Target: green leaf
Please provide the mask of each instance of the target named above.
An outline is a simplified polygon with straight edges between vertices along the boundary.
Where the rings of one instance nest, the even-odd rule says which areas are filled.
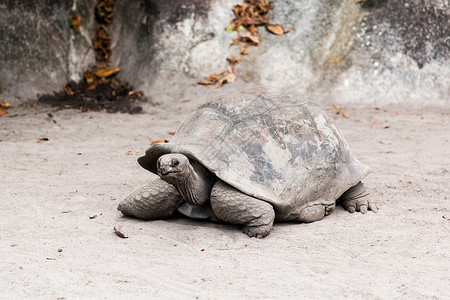
[[[235,25],[232,23],[230,23],[225,29],[228,33],[232,33],[233,29],[234,31]]]

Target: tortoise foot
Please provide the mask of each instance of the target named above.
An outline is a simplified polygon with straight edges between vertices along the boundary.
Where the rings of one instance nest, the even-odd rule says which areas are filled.
[[[234,224],[244,225],[244,233],[251,237],[263,238],[269,234],[274,222],[275,214],[273,207],[268,203],[245,194],[227,184],[222,181],[218,181],[214,186],[211,193],[211,205],[215,214],[220,220]]]
[[[369,194],[361,181],[359,183],[348,190],[338,199],[340,203],[345,209],[351,213],[354,213],[355,211],[359,211],[364,215],[368,210],[372,210],[375,214],[378,210],[378,207],[376,201],[370,198]]]

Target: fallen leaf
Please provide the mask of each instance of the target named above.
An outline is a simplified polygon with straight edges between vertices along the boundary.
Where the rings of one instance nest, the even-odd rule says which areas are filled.
[[[259,45],[261,41],[260,40],[258,37],[253,35],[249,32],[245,32],[241,34],[238,36],[242,39],[247,39],[249,40],[257,45]]]
[[[63,250],[60,248],[57,249],[58,252],[62,252]]]
[[[1,108],[0,109],[0,115],[5,115],[9,113],[5,110]]]
[[[6,102],[0,101],[0,107],[3,108],[7,108],[11,107],[11,104]]]
[[[50,140],[49,139],[45,137],[41,138],[40,138],[36,141],[39,143],[45,142]]]
[[[232,33],[235,27],[235,24],[231,23],[224,29],[229,33]]]
[[[128,236],[127,236],[123,233],[122,233],[121,229],[122,231],[122,225],[118,226],[118,228],[114,227],[114,231],[116,234],[118,236],[122,238],[128,238]]]
[[[234,66],[240,62],[239,59],[233,56],[229,58],[227,58],[227,62],[232,66]]]
[[[266,29],[270,32],[276,35],[284,35],[285,33],[285,31],[282,25],[277,24],[271,25],[273,24],[266,24]]]
[[[188,99],[185,99],[183,100],[178,101],[178,103],[181,103],[179,104],[191,101]]]
[[[150,142],[150,146],[151,145],[162,143],[167,143],[170,141],[163,139],[165,140],[154,140]]]
[[[66,94],[70,96],[70,95],[74,95],[74,94],[73,90],[68,86],[66,84],[63,88]]]
[[[226,83],[231,83],[235,81],[236,77],[236,75],[232,73],[230,73],[226,75],[219,79],[219,85],[221,86]]]
[[[339,64],[344,62],[342,59],[338,58],[333,58],[335,59],[330,59],[326,62],[333,64]]]
[[[169,132],[170,135],[175,135],[177,133],[174,131]]]
[[[81,23],[81,18],[79,14],[78,14],[72,18],[69,22],[69,26],[75,31],[78,31],[82,24]]]
[[[138,152],[133,151],[129,150],[131,151],[128,151],[124,154],[129,155],[138,155]]]
[[[120,70],[120,68],[103,68],[105,69],[101,69],[97,71],[96,71],[95,75],[98,77],[104,77],[104,78],[112,76],[117,74]]]
[[[97,215],[92,215],[94,216],[89,216],[89,219],[93,219],[97,218]]]
[[[382,122],[377,120],[374,121],[370,124],[373,126],[379,125],[382,125]]]
[[[89,70],[83,73],[85,74],[83,76],[87,84],[89,84],[89,85],[94,82],[94,76],[93,71]]]
[[[344,118],[349,118],[349,115],[341,109],[334,104],[331,105],[335,108],[337,114],[341,114]]]
[[[246,47],[244,47],[240,53],[242,55],[247,55],[248,53],[248,48]]]

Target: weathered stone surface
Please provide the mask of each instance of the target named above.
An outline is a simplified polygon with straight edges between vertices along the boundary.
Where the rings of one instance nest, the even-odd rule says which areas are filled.
[[[78,79],[82,68],[92,62],[89,54],[90,42],[90,25],[93,15],[89,16],[94,7],[89,7],[89,3],[95,3],[91,0],[79,1],[54,1],[50,0],[40,1],[35,0],[19,1],[5,0],[0,3],[0,83],[4,89],[0,97],[12,103],[16,104],[35,99],[37,93],[47,93],[61,89],[68,79]],[[68,25],[68,21],[74,14],[72,10],[79,12],[82,16],[83,27],[79,32],[74,34]]]
[[[237,82],[222,89],[225,91],[261,83],[306,93],[317,101],[369,105],[399,105],[419,107],[427,106],[450,107],[450,8],[447,0],[423,0],[405,1],[367,0],[359,4],[355,0],[325,1],[303,0],[274,1],[271,22],[287,27],[294,26],[294,30],[283,36],[275,36],[261,29],[263,44],[249,49],[249,54],[236,68],[239,73],[252,73],[250,78],[238,78]],[[112,37],[112,65],[121,68],[120,78],[143,90],[158,103],[181,97],[212,94],[213,90],[189,85],[209,74],[229,68],[225,59],[239,50],[228,47],[236,33],[229,34],[224,29],[233,17],[231,7],[241,1],[229,0],[204,1],[198,0],[171,0],[167,1],[145,0],[129,1],[117,0],[114,20],[110,30]],[[0,46],[0,81],[4,90],[3,98],[10,101],[17,94],[22,101],[33,98],[35,93],[60,89],[67,79],[77,77],[85,66],[94,61],[89,39],[94,34],[92,27],[94,0],[78,0],[70,7],[57,1],[23,1],[20,5],[4,0],[0,14],[0,30],[2,42]],[[82,15],[85,27],[74,35],[66,24],[73,8]]]

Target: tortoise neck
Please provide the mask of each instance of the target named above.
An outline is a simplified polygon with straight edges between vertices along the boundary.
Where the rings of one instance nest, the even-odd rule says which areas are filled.
[[[212,187],[214,183],[214,179],[210,172],[200,164],[196,162],[193,162],[188,166],[186,176],[177,179],[176,182],[172,183],[175,186],[186,202],[192,205],[202,205],[210,199],[210,194]]]

